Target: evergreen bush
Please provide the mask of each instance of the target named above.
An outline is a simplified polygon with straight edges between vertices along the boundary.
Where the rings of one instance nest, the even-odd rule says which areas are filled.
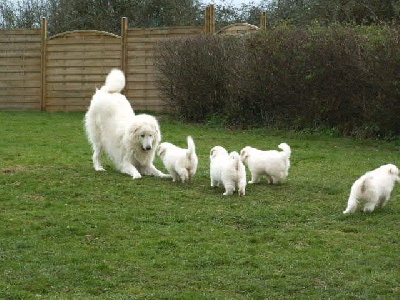
[[[344,135],[355,135],[365,137],[392,137],[400,134],[400,57],[399,32],[397,28],[373,26],[368,27],[335,25],[325,27],[317,25],[306,27],[296,27],[281,25],[263,32],[251,35],[230,37],[222,36],[200,36],[163,42],[157,47],[160,54],[157,63],[161,74],[160,83],[172,109],[187,121],[194,122],[204,122],[217,119],[229,126],[248,127],[271,126],[277,128],[305,130],[319,127],[336,129]]]

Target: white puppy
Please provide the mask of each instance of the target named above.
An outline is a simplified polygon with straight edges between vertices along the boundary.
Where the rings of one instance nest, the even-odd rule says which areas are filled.
[[[229,158],[229,154],[226,149],[220,146],[214,146],[210,151],[210,171],[211,187],[219,186],[222,182],[221,174],[223,166],[226,165],[226,160],[227,162]]]
[[[100,161],[103,150],[106,152],[115,165],[118,170],[135,178],[139,178],[143,175],[153,175],[161,177],[170,177],[157,169],[153,164],[156,149],[161,139],[161,135],[158,122],[154,117],[146,114],[136,115],[126,97],[120,93],[125,86],[125,77],[122,71],[114,68],[107,76],[104,86],[94,94],[87,112],[85,116],[85,127],[88,138],[92,146],[94,152],[92,157],[94,169],[98,171],[104,171]]]
[[[221,182],[225,188],[223,195],[232,195],[237,186],[239,196],[245,196],[246,180],[246,172],[245,167],[241,161],[238,153],[234,151],[229,154],[226,149],[220,146],[216,146],[211,149],[210,154],[210,171],[211,187],[218,186]]]
[[[342,213],[346,214],[355,212],[360,202],[364,204],[363,212],[372,212],[377,207],[384,207],[389,199],[392,191],[396,182],[400,182],[399,171],[395,165],[391,164],[387,164],[365,174],[355,181],[351,188],[351,190],[346,210]]]
[[[253,147],[247,146],[240,151],[241,158],[244,163],[248,167],[252,177],[250,183],[255,183],[259,182],[260,177],[264,175],[266,176],[269,183],[272,184],[276,184],[282,182],[288,175],[290,164],[291,149],[289,145],[285,143],[281,143],[278,147],[284,151],[271,150],[267,151],[259,150]]]
[[[187,182],[191,181],[197,170],[198,160],[195,150],[195,145],[193,140],[191,136],[187,136],[187,142],[188,148],[184,149],[167,142],[160,143],[157,154],[163,162],[164,165],[171,175],[174,182],[180,180],[183,182]]]

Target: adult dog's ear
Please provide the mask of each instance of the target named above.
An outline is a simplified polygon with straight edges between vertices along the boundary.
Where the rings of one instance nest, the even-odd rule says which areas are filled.
[[[140,128],[141,127],[137,125],[139,124],[134,123],[130,126],[129,131],[130,129],[130,135],[133,135],[131,136],[135,135]]]
[[[154,137],[153,144],[155,145],[159,144],[161,140],[161,135],[159,127],[156,125],[153,126],[154,135],[155,139]]]
[[[137,141],[139,137],[139,136],[138,132],[140,128],[137,124],[133,124],[126,130],[128,131],[126,137],[127,135],[127,139],[128,137],[130,141]]]

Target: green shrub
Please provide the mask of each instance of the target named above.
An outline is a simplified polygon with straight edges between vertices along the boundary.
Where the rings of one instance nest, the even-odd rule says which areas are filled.
[[[283,25],[253,35],[233,37],[204,36],[175,40],[160,44],[158,65],[162,75],[160,82],[172,108],[187,121],[206,122],[216,116],[228,125],[244,127],[272,126],[278,128],[292,128],[302,130],[317,127],[334,128],[342,134],[375,137],[395,136],[399,134],[400,92],[400,56],[399,33],[396,28],[384,27],[363,27],[334,25],[326,27],[316,25],[302,28]]]

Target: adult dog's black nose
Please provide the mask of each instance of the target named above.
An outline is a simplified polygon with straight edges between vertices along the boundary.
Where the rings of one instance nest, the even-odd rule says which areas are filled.
[[[145,150],[151,150],[151,146],[146,146]]]

